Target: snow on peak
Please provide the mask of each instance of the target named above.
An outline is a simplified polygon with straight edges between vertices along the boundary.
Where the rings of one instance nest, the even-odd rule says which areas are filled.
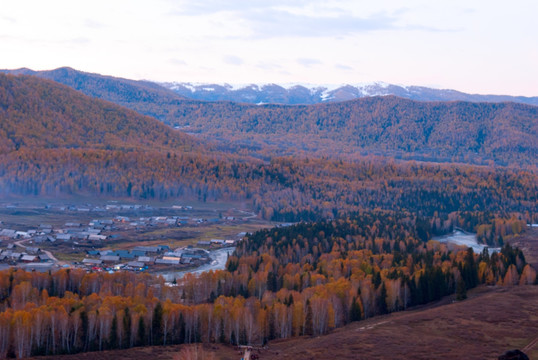
[[[297,88],[305,88],[313,94],[328,92],[329,93],[344,87],[352,87],[357,89],[362,92],[368,93],[373,89],[386,89],[391,85],[384,82],[369,82],[350,84],[339,83],[327,84],[322,84],[302,83],[298,82],[277,84],[273,83],[248,84],[246,83],[231,83],[215,84],[191,82],[172,82],[161,84],[170,89],[175,90],[186,88],[192,92],[201,91],[214,91],[216,86],[222,87],[229,91],[249,90],[260,91],[265,88],[280,87],[289,90]]]

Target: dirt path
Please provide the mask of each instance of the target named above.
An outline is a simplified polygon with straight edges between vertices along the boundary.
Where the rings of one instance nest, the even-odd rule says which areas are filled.
[[[24,239],[22,240],[21,240],[14,242],[15,245],[23,248],[26,249],[27,246],[25,245],[23,245],[23,243],[31,239]]]
[[[257,218],[257,214],[253,212],[250,212],[242,210],[236,210],[239,212],[245,215],[249,215],[243,217],[243,220],[254,219],[252,218]]]
[[[525,353],[529,352],[532,348],[538,344],[538,337],[537,337],[521,350]]]

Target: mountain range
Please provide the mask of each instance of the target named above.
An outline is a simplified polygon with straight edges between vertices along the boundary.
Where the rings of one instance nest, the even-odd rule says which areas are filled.
[[[314,154],[326,157],[354,157],[358,154],[383,156],[430,161],[481,163],[493,162],[506,165],[538,164],[538,107],[523,104],[509,103],[433,102],[420,102],[391,96],[363,98],[344,102],[309,105],[255,105],[225,102],[183,102],[180,112],[175,113],[175,123],[181,128],[208,139],[223,140],[231,143],[271,150],[282,155]]]
[[[207,101],[227,101],[257,104],[313,104],[331,102],[339,102],[368,97],[393,95],[399,97],[419,101],[456,101],[479,102],[513,102],[534,105],[538,105],[538,97],[531,97],[500,95],[489,95],[469,94],[453,90],[444,90],[418,86],[402,86],[378,82],[354,85],[349,84],[336,86],[316,85],[293,85],[285,86],[274,84],[268,84],[258,85],[254,84],[237,86],[226,84],[199,84],[180,82],[171,82],[161,84],[167,88],[172,90],[181,96],[188,98]]]
[[[376,82],[360,84],[328,85],[318,85],[296,84],[289,85],[261,84],[238,85],[206,83],[172,82],[156,83],[157,82],[132,80],[79,71],[68,67],[63,67],[54,70],[36,71],[25,68],[10,70],[0,70],[1,72],[19,75],[32,75],[62,83],[82,92],[89,96],[105,99],[130,108],[137,107],[147,114],[163,120],[167,116],[157,109],[153,109],[151,115],[146,108],[150,104],[158,102],[170,106],[177,104],[178,100],[227,101],[254,104],[313,104],[329,102],[338,102],[367,97],[392,95],[407,99],[419,101],[455,101],[478,102],[512,102],[538,106],[538,96],[532,97],[501,95],[492,95],[470,94],[448,89],[437,89],[419,86],[405,86]]]
[[[537,165],[538,153],[538,107],[510,102],[499,103],[459,101],[418,101],[390,95],[363,97],[346,101],[330,101],[311,105],[251,104],[226,101],[205,101],[187,98],[157,84],[145,81],[137,81],[81,72],[70,68],[61,68],[56,70],[36,72],[28,69],[4,71],[14,74],[28,74],[62,83],[91,97],[109,101],[154,118],[204,140],[219,143],[227,151],[240,151],[245,155],[269,157],[276,155],[293,155],[355,158],[359,155],[375,155],[427,161],[458,162],[482,164],[492,162],[502,165]],[[375,94],[379,89],[392,90],[392,86],[376,84],[361,93]],[[215,86],[212,92],[207,87],[206,92],[218,93]],[[312,93],[308,89],[302,88],[303,93]],[[252,92],[260,88],[251,86]]]

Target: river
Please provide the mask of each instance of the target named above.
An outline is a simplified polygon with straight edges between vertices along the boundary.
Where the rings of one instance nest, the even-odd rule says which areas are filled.
[[[187,273],[197,274],[203,272],[211,270],[220,270],[224,269],[228,256],[232,254],[236,247],[228,247],[216,250],[210,251],[210,257],[212,260],[210,263],[202,265],[194,269],[179,271],[161,272],[157,274],[160,275],[167,281],[173,281],[173,279],[178,279],[183,277]]]
[[[462,245],[467,247],[471,247],[475,253],[481,253],[487,246],[490,253],[495,252],[493,251],[499,252],[501,248],[492,248],[486,245],[481,244],[477,243],[476,234],[470,234],[457,230],[450,234],[438,237],[435,237],[432,239],[444,243],[449,243],[457,245]]]

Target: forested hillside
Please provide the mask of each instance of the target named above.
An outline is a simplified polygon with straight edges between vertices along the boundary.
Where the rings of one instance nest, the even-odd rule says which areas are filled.
[[[52,149],[37,151],[19,150],[0,156],[0,183],[3,194],[10,193],[45,196],[49,195],[86,193],[104,196],[165,199],[177,197],[194,199],[202,201],[247,200],[263,218],[285,221],[312,220],[339,217],[365,209],[380,209],[406,210],[430,215],[455,211],[477,211],[506,214],[511,212],[528,213],[527,220],[531,221],[538,213],[538,180],[536,174],[520,170],[425,165],[409,164],[379,164],[372,160],[365,160],[355,164],[325,160],[297,162],[287,159],[276,159],[270,164],[187,154],[177,155],[131,151],[95,151]]]
[[[486,163],[490,161],[505,165],[537,165],[538,151],[538,107],[511,103],[500,104],[455,102],[451,103],[433,102],[419,102],[388,96],[361,99],[348,102],[302,106],[264,105],[258,106],[230,103],[215,103],[183,102],[183,107],[174,114],[175,124],[188,127],[189,132],[198,133],[207,138],[223,139],[254,147],[265,147],[281,153],[312,154],[334,157],[344,155],[352,157],[358,153],[417,159],[421,160],[475,163]]]
[[[0,74],[0,155],[16,150],[41,149],[95,149],[120,150],[183,151],[202,150],[196,139],[177,131],[172,131],[166,126],[153,118],[142,115],[112,103],[91,98],[60,84],[30,76],[16,76]]]
[[[66,270],[45,274],[11,269],[0,273],[0,357],[26,357],[32,355],[57,354],[138,346],[200,342],[215,342],[258,345],[274,339],[305,335],[320,335],[351,322],[429,302],[452,293],[460,300],[465,298],[467,290],[481,284],[514,285],[535,283],[536,273],[527,263],[520,250],[505,246],[500,253],[475,254],[470,250],[449,251],[445,245],[420,240],[420,227],[430,219],[421,219],[409,214],[376,212],[330,222],[322,222],[262,231],[246,238],[228,261],[226,270],[186,276],[174,286],[166,286],[161,278],[129,273],[88,273],[83,270]]]

